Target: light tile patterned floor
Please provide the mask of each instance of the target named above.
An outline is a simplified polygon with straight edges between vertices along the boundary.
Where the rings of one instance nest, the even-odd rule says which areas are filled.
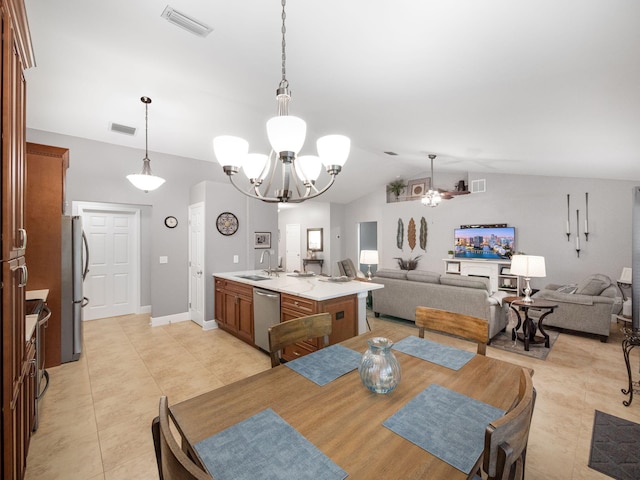
[[[159,395],[166,394],[172,404],[270,368],[269,356],[218,330],[204,332],[197,324],[186,322],[151,328],[148,315],[129,315],[84,323],[84,352],[80,360],[49,369],[52,384],[41,403],[40,428],[32,438],[26,473],[26,480],[81,480],[158,479],[149,423],[157,414]],[[623,407],[620,388],[626,386],[626,375],[617,326],[612,325],[613,333],[607,345],[585,336],[561,334],[545,362],[489,347],[488,355],[535,369],[534,382],[538,395],[530,436],[527,463],[527,480],[605,479],[609,478],[587,467],[595,408],[640,423],[640,394],[630,407]],[[430,334],[430,338],[471,350],[475,347],[459,340]],[[410,335],[417,332],[412,326],[396,324]],[[637,352],[634,356],[634,371],[638,371]],[[373,330],[380,320],[370,318]]]

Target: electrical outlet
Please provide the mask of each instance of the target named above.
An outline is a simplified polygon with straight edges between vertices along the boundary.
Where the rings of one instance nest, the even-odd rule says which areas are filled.
[[[168,256],[160,256],[159,259],[159,263],[162,264],[167,264],[168,262]]]
[[[239,263],[239,257],[238,255],[234,255],[233,258],[233,263],[235,264]]]

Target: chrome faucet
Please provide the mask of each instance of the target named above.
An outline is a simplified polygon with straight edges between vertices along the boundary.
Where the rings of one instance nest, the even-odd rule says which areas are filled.
[[[264,258],[266,254],[268,257],[268,268],[266,271],[270,277],[274,271],[272,270],[271,265],[271,255],[269,250],[264,250],[261,255],[260,260],[260,264],[264,263]],[[278,276],[277,274],[276,272],[276,276]]]

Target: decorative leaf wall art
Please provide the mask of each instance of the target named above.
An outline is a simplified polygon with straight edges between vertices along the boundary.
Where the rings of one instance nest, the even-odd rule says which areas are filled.
[[[415,222],[413,218],[411,218],[409,222],[407,238],[409,247],[410,247],[411,251],[413,251],[416,245],[416,226]]]
[[[401,218],[398,219],[397,234],[396,243],[398,248],[402,250],[403,246],[404,238],[404,226],[403,222]]]
[[[420,221],[420,229],[419,242],[420,248],[426,251],[427,241],[427,223],[424,217],[422,217]]]

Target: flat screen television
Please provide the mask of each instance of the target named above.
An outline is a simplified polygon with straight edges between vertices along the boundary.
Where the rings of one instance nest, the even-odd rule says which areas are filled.
[[[497,259],[510,259],[512,254],[515,253],[515,227],[480,227],[478,228],[457,228],[454,232],[454,253],[456,258],[496,260]]]

